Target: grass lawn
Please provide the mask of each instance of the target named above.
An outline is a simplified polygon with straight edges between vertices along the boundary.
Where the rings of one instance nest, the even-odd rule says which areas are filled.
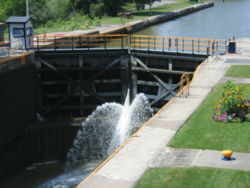
[[[250,183],[250,172],[235,170],[209,168],[191,167],[186,168],[155,168],[149,169],[136,185],[135,188],[245,188],[249,187]]]
[[[250,65],[232,65],[225,75],[226,76],[233,77],[246,78],[250,78]]]
[[[171,141],[168,146],[176,148],[189,148],[206,149],[219,150],[230,149],[237,152],[250,152],[250,122],[238,123],[225,123],[217,122],[212,119],[216,102],[221,97],[223,90],[223,84],[218,84],[194,113],[189,120],[185,123],[183,127],[176,135]],[[246,98],[250,99],[250,85],[243,85],[243,90]]]
[[[104,16],[100,22],[101,26],[103,24],[125,24],[129,22],[144,19],[150,16],[154,15],[158,15],[166,12],[170,12],[178,9],[190,6],[197,3],[192,2],[182,1],[178,1],[175,3],[169,4],[158,7],[152,8],[152,14],[150,15],[148,14],[149,10],[145,10],[139,11],[135,10],[134,6],[130,4],[123,8],[128,12],[132,12],[134,17],[132,18],[134,19],[123,19],[123,21],[121,21],[120,15],[116,17],[114,17]],[[73,14],[67,21],[60,19],[52,21],[48,21],[46,24],[37,26],[35,29],[35,33],[38,34],[44,33],[59,32],[75,30],[84,30],[96,27],[98,22],[94,21],[89,26],[88,24],[89,22],[87,16],[80,14]]]

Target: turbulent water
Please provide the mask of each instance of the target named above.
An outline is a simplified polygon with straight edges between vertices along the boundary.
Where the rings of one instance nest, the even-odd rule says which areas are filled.
[[[72,148],[68,151],[67,160],[65,166],[65,173],[57,177],[50,180],[39,186],[39,188],[51,187],[54,188],[64,188],[73,187],[79,183],[83,179],[105,158],[111,154],[116,149],[152,115],[152,111],[148,100],[144,94],[138,94],[130,105],[129,93],[127,96],[124,105],[122,105],[115,103],[106,103],[97,107],[87,119],[82,123],[82,127],[74,140]]]
[[[144,122],[151,116],[152,112],[148,100],[143,93],[136,96],[136,97],[130,105],[129,95],[127,95],[125,102],[123,106],[119,104],[115,103],[106,103],[98,107],[82,124],[82,129],[78,133],[76,138],[74,141],[73,146],[68,153],[66,165],[66,169],[72,168],[78,164],[93,160],[99,159],[103,159],[109,155],[126,140],[126,138],[130,135]]]

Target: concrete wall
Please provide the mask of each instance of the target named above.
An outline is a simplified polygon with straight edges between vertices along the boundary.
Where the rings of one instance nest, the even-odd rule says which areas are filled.
[[[133,33],[146,27],[163,22],[169,21],[182,16],[195,12],[209,7],[211,7],[215,4],[212,2],[207,2],[209,3],[204,3],[181,9],[178,10],[173,12],[167,12],[164,14],[159,15],[150,17],[146,19],[133,22],[129,24],[131,26],[127,27],[127,32],[132,33]]]
[[[152,25],[171,20],[175,19],[179,17],[184,16],[191,13],[210,7],[211,7],[215,4],[212,2],[206,2],[208,3],[203,3],[195,5],[189,6],[191,7],[184,8],[171,12],[167,12],[163,14],[155,16],[152,16],[143,20],[140,20],[128,23],[123,26],[115,28],[112,29],[101,33],[102,34],[108,34],[127,33],[133,33],[140,30]]]

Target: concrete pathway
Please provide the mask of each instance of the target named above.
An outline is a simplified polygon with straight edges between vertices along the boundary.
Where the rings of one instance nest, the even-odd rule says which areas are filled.
[[[78,187],[99,188],[113,187],[120,188],[124,188],[133,187],[136,182],[150,165],[155,163],[153,161],[161,156],[162,151],[166,150],[166,145],[175,134],[179,130],[183,124],[191,115],[202,102],[215,85],[221,80],[228,69],[235,62],[229,63],[224,62],[231,59],[250,59],[250,54],[228,54],[228,55],[212,57],[201,64],[195,78],[190,87],[190,96],[187,98],[175,98],[150,120],[146,123],[141,131],[137,134],[130,138],[128,143],[123,147],[117,151],[115,155],[108,161],[96,172],[85,181],[81,183]],[[206,151],[186,150],[189,155],[184,156],[184,160],[178,159],[181,155],[176,149],[176,157],[171,157],[172,165],[176,161],[181,165],[193,165],[219,167],[223,167],[223,162],[219,159],[221,158],[219,152],[204,150]],[[224,167],[231,168],[238,168],[239,165],[244,164],[249,157],[249,154],[241,154],[235,153],[235,157],[239,160],[231,161],[233,163],[225,163]],[[250,41],[242,40],[239,46],[241,47],[241,52],[249,52],[244,50],[244,46],[250,48]],[[245,169],[249,169],[249,165],[245,165]]]
[[[164,148],[151,164],[150,167],[177,167],[196,166],[205,167],[222,168],[233,169],[250,171],[250,153],[233,153],[232,158],[232,160],[228,161],[222,160],[222,156],[221,151],[206,150],[192,149],[180,149]]]

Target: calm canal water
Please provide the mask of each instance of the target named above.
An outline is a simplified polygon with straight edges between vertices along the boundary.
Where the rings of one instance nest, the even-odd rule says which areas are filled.
[[[215,1],[215,6],[207,9],[202,10],[180,18],[167,22],[149,27],[136,33],[137,34],[154,35],[163,36],[184,37],[207,38],[228,39],[234,36],[237,38],[245,38],[250,37],[250,0],[224,0],[224,2],[221,0],[219,1]]]

